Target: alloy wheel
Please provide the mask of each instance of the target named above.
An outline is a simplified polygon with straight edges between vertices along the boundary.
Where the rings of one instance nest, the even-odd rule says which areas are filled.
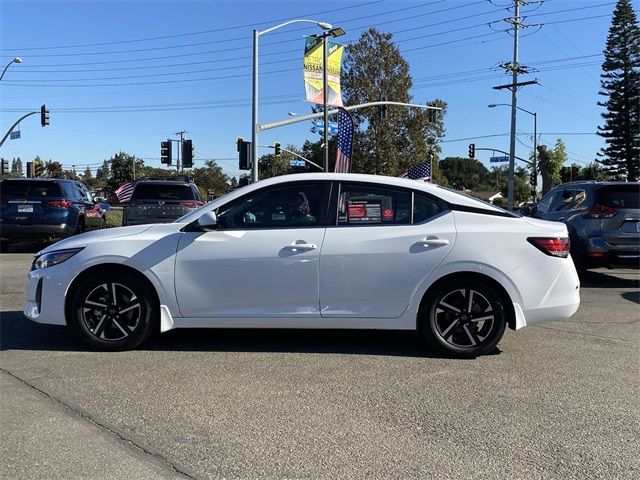
[[[123,284],[113,282],[99,285],[87,295],[82,304],[82,320],[91,333],[102,340],[113,341],[121,340],[131,335],[136,329],[140,323],[142,312],[141,302],[133,291]]]
[[[494,309],[491,302],[481,293],[471,288],[453,290],[443,295],[435,307],[434,320],[437,335],[447,343],[459,348],[473,348],[483,344],[491,332],[496,321]]]

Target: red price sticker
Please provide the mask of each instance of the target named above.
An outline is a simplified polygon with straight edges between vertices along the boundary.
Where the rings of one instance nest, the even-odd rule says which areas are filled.
[[[351,218],[362,218],[366,216],[366,209],[364,205],[360,204],[356,204],[354,205],[348,205],[348,217]]]
[[[393,210],[389,208],[383,210],[383,218],[388,219],[393,218]]]

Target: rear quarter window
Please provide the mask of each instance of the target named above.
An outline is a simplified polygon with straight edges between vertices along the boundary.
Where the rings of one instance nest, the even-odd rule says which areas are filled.
[[[3,180],[0,184],[0,195],[4,197],[24,197],[28,198],[49,197],[62,197],[60,186],[58,183],[50,181],[30,181],[8,180]]]
[[[163,184],[145,184],[143,183],[136,186],[132,196],[132,200],[197,200],[194,196],[194,192],[189,185]]]
[[[598,194],[599,204],[601,205],[618,209],[640,209],[640,185],[631,184],[625,185],[606,187],[600,190]]]

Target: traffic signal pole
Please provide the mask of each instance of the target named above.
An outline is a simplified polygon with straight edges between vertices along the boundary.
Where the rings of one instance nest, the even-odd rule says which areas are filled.
[[[40,113],[39,111],[34,111],[26,114],[19,118],[9,129],[4,136],[0,142],[0,147],[2,146],[11,133],[15,128],[17,126],[18,126],[21,121],[30,116],[33,115]]]

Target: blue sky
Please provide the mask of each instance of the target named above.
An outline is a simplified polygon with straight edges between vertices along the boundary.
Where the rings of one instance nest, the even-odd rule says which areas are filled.
[[[238,176],[235,137],[250,138],[251,58],[252,28],[264,29],[290,18],[309,18],[343,27],[347,32],[341,43],[353,41],[370,25],[392,33],[409,64],[414,81],[412,93],[417,104],[439,97],[449,103],[442,156],[466,156],[470,141],[481,147],[509,150],[510,109],[506,107],[486,108],[489,103],[510,103],[510,92],[491,89],[510,80],[496,65],[512,58],[512,40],[502,19],[511,15],[504,7],[510,0],[340,1],[93,1],[58,1],[2,0],[0,7],[0,57],[3,66],[18,54],[24,63],[11,65],[0,84],[0,125],[3,133],[22,114],[46,104],[51,109],[51,126],[41,128],[38,115],[21,122],[21,140],[7,140],[0,153],[5,158],[21,157],[24,163],[37,155],[83,171],[85,164],[94,169],[120,149],[145,159],[146,164],[159,166],[160,142],[182,129],[194,143],[197,165],[215,158],[227,173]],[[529,27],[521,37],[520,60],[534,71],[520,80],[537,79],[541,84],[522,88],[518,105],[538,113],[542,143],[553,144],[559,136],[565,141],[571,162],[584,165],[593,159],[603,142],[595,133],[601,109],[597,106],[601,58],[615,2],[602,0],[549,0],[523,8]],[[261,36],[260,123],[286,118],[289,112],[308,113],[302,77],[302,55],[304,36],[318,31],[312,24],[298,24]],[[303,123],[262,133],[260,143],[302,144],[305,139],[317,139]],[[532,116],[519,112],[517,156],[527,157],[531,146]],[[478,152],[478,158],[488,165],[489,152]]]

